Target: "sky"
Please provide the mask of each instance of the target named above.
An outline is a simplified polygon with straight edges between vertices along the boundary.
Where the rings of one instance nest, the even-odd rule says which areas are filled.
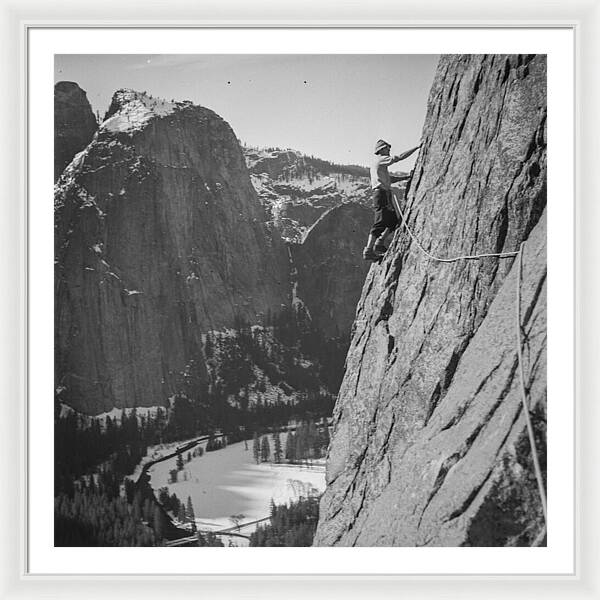
[[[240,141],[253,146],[290,148],[324,159],[344,164],[369,164],[375,142],[381,137],[392,144],[392,153],[398,153],[419,143],[428,97],[439,55],[350,55],[338,54],[208,55],[129,55],[103,54],[99,55],[55,55],[55,81],[74,81],[85,91],[94,111],[104,115],[116,89],[130,88],[169,100],[190,100],[214,111],[228,121]],[[412,167],[416,154],[397,166],[402,170]]]

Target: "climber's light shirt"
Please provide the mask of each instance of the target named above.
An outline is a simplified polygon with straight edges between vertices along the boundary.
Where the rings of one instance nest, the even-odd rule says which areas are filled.
[[[391,190],[391,178],[388,170],[388,166],[397,162],[402,159],[398,156],[375,155],[370,168],[371,186],[373,190],[378,188],[387,190]]]

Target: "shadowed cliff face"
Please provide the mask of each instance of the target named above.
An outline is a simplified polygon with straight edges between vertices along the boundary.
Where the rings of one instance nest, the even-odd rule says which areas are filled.
[[[313,324],[327,336],[348,338],[355,314],[362,286],[369,264],[362,260],[362,251],[366,237],[372,222],[372,215],[369,209],[357,203],[346,203],[327,211],[308,231],[302,243],[291,245],[293,261],[297,271],[297,281],[296,294],[302,300],[310,315]]]
[[[289,267],[286,249],[278,235],[269,233],[264,226],[266,218],[250,182],[239,144],[228,124],[212,111],[186,103],[169,103],[127,90],[117,92],[105,119],[92,143],[72,161],[55,188],[56,300],[56,384],[63,389],[62,400],[84,412],[97,413],[115,406],[155,405],[172,393],[173,382],[184,370],[202,377],[200,332],[232,325],[236,315],[255,323],[267,310],[277,313],[289,300]]]
[[[54,91],[54,176],[55,182],[64,169],[71,161],[75,155],[86,147],[91,140],[98,126],[85,92],[76,83],[63,81],[56,84]]]
[[[519,392],[515,324],[516,265],[514,259],[489,258],[446,264],[427,259],[403,230],[398,231],[383,263],[371,267],[360,299],[345,375],[334,413],[334,429],[327,462],[327,489],[322,499],[315,545],[487,546],[543,544],[543,520]],[[546,375],[546,235],[544,214],[546,199],[546,60],[540,56],[443,56],[430,93],[421,151],[407,202],[409,224],[427,251],[441,257],[516,250],[525,241],[520,287],[525,377],[541,461],[545,469]]]

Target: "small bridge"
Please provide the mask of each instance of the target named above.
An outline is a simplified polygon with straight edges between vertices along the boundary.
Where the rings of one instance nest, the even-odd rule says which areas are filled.
[[[239,525],[216,531],[206,530],[198,530],[199,533],[206,534],[211,533],[215,535],[222,536],[243,538],[249,540],[251,536],[239,533],[239,530],[247,526],[271,520],[270,517],[266,517],[256,520],[247,522]],[[170,547],[183,546],[190,544],[196,544],[198,540],[196,534],[190,536],[166,542],[165,545]]]

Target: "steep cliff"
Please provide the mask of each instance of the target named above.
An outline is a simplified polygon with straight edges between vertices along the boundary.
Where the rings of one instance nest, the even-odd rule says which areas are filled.
[[[327,460],[327,489],[322,499],[315,545],[486,546],[545,544],[542,514],[519,391],[515,326],[515,289],[520,284],[525,380],[541,462],[545,471],[546,375],[546,235],[544,214],[546,199],[546,61],[544,56],[442,56],[429,97],[422,147],[407,201],[408,223],[426,249],[438,257],[517,250],[525,240],[522,275],[518,277],[514,259],[498,258],[442,263],[427,258],[402,228],[396,235],[384,261],[371,267],[360,299],[345,375],[334,412],[334,430]]]
[[[253,184],[272,224],[278,229],[284,239],[293,242],[300,242],[307,231],[326,211],[345,202],[361,203],[368,206],[370,195],[370,187],[367,168],[354,165],[339,165],[291,150],[245,148],[244,153]]]
[[[70,163],[74,156],[89,144],[98,126],[85,92],[75,82],[61,81],[56,84],[54,90],[54,176],[55,182],[66,166]]]
[[[301,244],[291,244],[291,252],[297,275],[296,296],[301,299],[308,311],[314,325],[327,336],[349,337],[362,287],[369,266],[362,258],[362,249],[372,221],[371,211],[361,204],[349,202],[333,208],[324,213],[307,232]]]
[[[269,233],[264,224],[267,218],[252,187],[240,147],[230,126],[212,111],[187,103],[168,103],[127,89],[116,92],[106,116],[93,141],[74,159],[57,183],[55,198],[56,289],[55,306],[56,385],[64,402],[85,412],[98,413],[116,406],[146,406],[164,403],[173,390],[174,382],[186,373],[204,376],[200,332],[233,325],[236,316],[254,323],[270,310],[274,315],[289,303],[289,266],[286,248],[277,233]]]

